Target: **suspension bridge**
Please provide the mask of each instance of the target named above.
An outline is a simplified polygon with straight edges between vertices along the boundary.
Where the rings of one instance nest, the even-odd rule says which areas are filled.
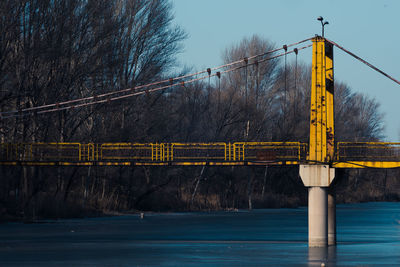
[[[291,53],[295,53],[312,46],[313,51],[312,64],[309,143],[293,142],[249,142],[179,143],[19,143],[0,143],[0,165],[19,166],[154,166],[240,166],[263,165],[298,165],[300,175],[305,186],[309,188],[309,247],[323,247],[336,244],[335,197],[327,189],[335,178],[335,168],[400,168],[400,143],[380,142],[336,142],[334,132],[334,87],[333,64],[333,48],[337,47],[397,83],[400,82],[371,64],[334,42],[323,37],[317,36],[302,41],[223,65],[198,72],[153,83],[97,95],[56,103],[10,111],[0,113],[2,119],[36,115],[83,107],[141,95],[214,77],[220,79],[222,75],[286,55]],[[298,46],[311,40],[312,44],[301,47]],[[288,47],[296,47],[289,51]],[[283,49],[281,54],[275,53]]]
[[[43,166],[169,166],[198,166],[202,165],[217,166],[281,165],[295,165],[312,163],[307,159],[308,151],[308,144],[297,142],[238,142],[232,143],[217,142],[213,143],[113,143],[91,144],[71,143],[32,143],[22,144],[4,143],[0,144],[1,165]],[[391,168],[400,167],[400,143],[374,142],[337,142],[335,149],[335,154],[329,164],[336,168]]]

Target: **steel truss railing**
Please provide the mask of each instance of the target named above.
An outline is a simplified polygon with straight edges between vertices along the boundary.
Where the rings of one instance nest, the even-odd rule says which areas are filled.
[[[306,156],[306,144],[298,142],[239,142],[231,143],[218,142],[214,143],[109,143],[95,144],[91,143],[87,144],[75,143],[26,143],[22,144],[4,143],[0,143],[0,161],[34,161],[38,162],[53,161],[73,162],[88,161],[127,161],[150,162],[182,162],[205,161],[225,162],[240,161],[261,161],[265,162],[286,161],[297,161],[305,160]]]
[[[322,164],[322,162],[307,162],[308,144],[297,142],[237,142],[231,143],[215,142],[213,143],[105,143],[97,144],[91,143],[87,144],[77,143],[0,143],[0,164],[16,165],[18,162],[43,165],[47,163],[61,163],[65,165],[80,163],[101,163],[105,165],[110,165],[128,162],[138,164],[145,163],[176,164],[191,165],[211,163],[226,165],[246,163],[257,164],[285,164],[289,165],[305,163],[312,164]],[[377,168],[400,167],[400,143],[370,142],[338,142],[335,149],[335,157],[331,163],[333,167],[344,168],[373,167]]]
[[[350,161],[376,161],[383,162],[396,161],[400,161],[400,143],[376,142],[338,142],[336,149],[337,161],[343,162]]]

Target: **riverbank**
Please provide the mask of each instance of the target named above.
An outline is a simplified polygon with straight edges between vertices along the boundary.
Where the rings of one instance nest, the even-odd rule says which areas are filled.
[[[93,187],[86,189],[71,182],[69,187],[63,186],[53,192],[50,187],[43,187],[41,191],[36,191],[29,195],[25,195],[16,190],[8,192],[0,201],[0,222],[17,221],[28,222],[46,219],[80,218],[117,215],[144,212],[175,212],[198,211],[218,211],[275,208],[295,208],[308,205],[308,192],[298,177],[298,170],[294,168],[268,168],[268,180],[263,179],[265,169],[261,168],[252,169],[246,168],[238,168],[234,170],[223,168],[209,169],[208,177],[201,180],[191,180],[189,174],[182,175],[179,171],[186,171],[190,169],[148,169],[155,172],[157,179],[143,180],[130,178],[125,181],[125,189],[117,186],[110,187],[98,180]],[[400,187],[399,170],[343,170],[337,169],[334,184],[329,188],[335,192],[337,203],[356,203],[374,201],[400,201]],[[168,177],[162,176],[162,170],[170,172]],[[194,167],[193,171],[200,171]]]
[[[184,210],[182,209],[174,211],[172,210],[159,211],[143,210],[114,211],[108,210],[89,210],[83,211],[82,209],[80,214],[72,213],[69,217],[67,212],[62,213],[64,216],[44,216],[27,217],[19,216],[15,216],[8,214],[3,214],[0,217],[0,224],[4,223],[17,222],[26,224],[39,223],[49,220],[80,219],[93,218],[114,217],[135,215],[140,218],[143,218],[150,215],[151,216],[159,214],[172,214],[176,212],[190,213],[195,212],[232,212],[232,213],[244,211],[249,211],[249,209],[228,208],[224,209],[197,209],[193,210],[189,209]],[[400,199],[396,199],[389,200],[388,199],[382,200],[373,200],[354,202],[337,202],[337,205],[350,204],[377,203],[399,203]],[[286,206],[276,207],[276,206],[265,208],[257,208],[253,210],[273,209],[271,210],[286,209],[307,208],[307,202],[303,205],[291,206]]]

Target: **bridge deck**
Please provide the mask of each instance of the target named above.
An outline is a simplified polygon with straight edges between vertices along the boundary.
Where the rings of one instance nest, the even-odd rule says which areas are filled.
[[[104,143],[100,144],[62,143],[28,143],[20,144],[0,143],[0,165],[55,166],[133,166],[137,165],[160,166],[172,165],[177,166],[194,166],[199,165],[222,166],[265,165],[287,165],[310,164],[307,160],[307,150],[308,144],[297,142],[239,142],[231,143],[218,142],[214,143]],[[337,168],[360,168],[364,167],[383,168],[389,168],[400,167],[400,143],[389,143],[377,142],[361,143],[339,142],[336,147],[335,158],[330,164]]]

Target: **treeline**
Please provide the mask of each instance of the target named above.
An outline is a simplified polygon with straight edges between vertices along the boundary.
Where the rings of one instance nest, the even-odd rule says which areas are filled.
[[[138,86],[174,76],[176,55],[181,51],[187,33],[173,23],[173,7],[168,0],[119,0],[105,1],[48,0],[24,1],[5,0],[0,3],[0,39],[0,111],[16,110]],[[261,62],[209,80],[176,86],[170,89],[87,107],[60,111],[43,115],[36,114],[0,120],[0,142],[166,142],[295,141],[308,142],[310,93],[310,66],[290,59],[287,63],[281,58]],[[181,210],[250,208],[296,206],[305,204],[307,193],[300,180],[297,167],[222,167],[184,167],[1,167],[0,210],[3,220],[7,216],[25,218],[83,216],[90,213],[139,210]],[[382,115],[375,100],[351,91],[347,85],[338,82],[335,86],[336,137],[337,141],[362,141],[379,140],[382,136]],[[381,199],[397,199],[399,186],[392,172],[343,171],[337,181],[339,201],[357,201]],[[254,35],[224,50],[223,59],[226,63],[273,49],[275,44]]]

